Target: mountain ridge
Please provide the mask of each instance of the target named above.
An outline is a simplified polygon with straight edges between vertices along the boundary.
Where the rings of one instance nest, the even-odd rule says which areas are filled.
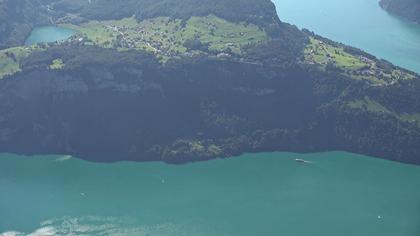
[[[170,163],[181,163],[233,156],[246,152],[286,151],[311,152],[334,150],[348,151],[407,163],[420,164],[419,150],[420,134],[420,83],[418,75],[379,59],[358,49],[343,45],[279,21],[277,16],[261,25],[257,22],[234,21],[212,14],[205,16],[192,16],[187,19],[161,16],[142,20],[120,16],[111,20],[66,19],[62,24],[76,28],[80,33],[66,41],[25,47],[10,48],[0,51],[0,57],[16,68],[4,75],[0,85],[0,136],[0,151],[24,154],[69,154],[92,161],[109,162],[126,160],[135,161],[164,161]],[[266,16],[275,9],[271,2],[265,1],[269,9]],[[247,18],[246,10],[242,17]],[[84,8],[74,7],[78,11]]]

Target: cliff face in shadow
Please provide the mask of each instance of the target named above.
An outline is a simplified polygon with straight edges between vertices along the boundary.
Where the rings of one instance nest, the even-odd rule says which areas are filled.
[[[380,3],[381,7],[393,14],[397,15],[420,24],[420,1],[418,0],[381,0]]]
[[[160,29],[175,24],[179,29],[188,24],[186,18],[211,14],[213,21],[200,21],[184,32],[190,33],[197,24],[209,30],[204,32],[197,29],[190,43],[199,45],[199,49],[183,48],[181,41],[171,40],[171,46],[188,51],[169,56],[163,52],[165,40],[150,51],[131,46],[137,42],[127,41],[124,33],[118,31],[115,40],[111,31],[103,31],[109,42],[101,44],[82,34],[66,42],[46,44],[31,47],[11,48],[0,51],[1,60],[12,69],[3,74],[0,87],[0,151],[24,154],[69,154],[89,160],[105,162],[126,160],[139,161],[163,161],[171,163],[182,163],[238,155],[244,152],[286,151],[311,152],[338,150],[354,152],[403,162],[420,164],[420,80],[417,75],[359,50],[336,43],[280,22],[270,1],[242,0],[231,1],[177,0],[177,6],[170,0],[148,1],[125,0],[120,2],[104,0],[80,1],[58,0],[40,0],[40,7],[48,7],[46,11],[37,11],[33,24],[27,24],[27,13],[19,8],[11,8],[12,0],[3,0],[1,16],[10,15],[18,17],[2,24],[1,32],[13,32],[18,28],[13,22],[22,22],[30,28],[47,18],[55,22],[70,22],[84,30],[79,22],[129,17],[133,28],[128,30],[127,37],[141,31],[139,20],[163,16],[170,20],[156,20],[159,30],[147,32],[163,40],[174,35],[164,35]],[[8,48],[18,43],[12,33],[1,34],[0,42]],[[262,41],[253,41],[253,37],[243,39],[249,31],[262,36]],[[105,23],[92,29],[119,29]],[[28,6],[27,11],[31,13],[28,1],[20,0],[13,3]],[[226,38],[237,41],[220,44],[220,40]],[[213,43],[213,50],[209,49],[209,42]],[[200,41],[211,38],[207,44]]]
[[[76,64],[65,70],[54,72],[46,69],[40,61],[36,68],[32,62],[28,62],[28,69],[14,77],[1,82],[1,97],[6,101],[0,108],[6,115],[2,117],[1,132],[1,149],[5,151],[32,153],[69,153],[86,158],[101,161],[129,159],[134,160],[162,160],[177,162],[233,155],[243,151],[248,144],[239,140],[259,129],[264,130],[283,126],[298,128],[313,115],[315,98],[311,94],[311,81],[308,74],[299,69],[284,69],[250,65],[241,63],[200,58],[172,62],[162,67],[151,55],[142,55],[135,52],[119,53],[111,50],[107,51],[100,49],[72,48],[73,51],[95,53],[100,58],[109,58],[110,53],[115,60]],[[276,107],[291,107],[281,112],[276,111]],[[309,94],[300,98],[298,94]],[[296,88],[295,82],[302,83]]]
[[[386,113],[372,113],[367,110],[353,110],[347,106],[348,102],[365,95],[387,103],[388,107],[405,110],[419,110],[418,80],[387,88],[371,87],[364,82],[340,77],[333,73],[322,73],[298,64],[281,66],[245,63],[206,57],[174,60],[163,66],[151,55],[134,52],[121,52],[92,47],[53,48],[28,59],[24,64],[24,71],[0,82],[0,151],[29,154],[40,153],[64,153],[95,161],[111,161],[130,160],[137,161],[156,160],[177,163],[204,160],[217,157],[226,157],[246,152],[269,151],[285,151],[312,152],[330,150],[342,150],[366,154],[411,163],[419,163],[420,128],[417,124],[399,120]],[[66,61],[66,69],[54,71],[45,68],[51,59],[68,51]],[[416,98],[418,103],[403,100]],[[93,54],[99,59],[93,60],[88,56]],[[413,93],[404,93],[410,87]],[[89,61],[80,61],[87,56]],[[399,107],[401,102],[407,107]]]

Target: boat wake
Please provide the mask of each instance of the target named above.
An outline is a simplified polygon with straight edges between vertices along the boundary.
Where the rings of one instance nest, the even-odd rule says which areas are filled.
[[[85,217],[66,217],[48,220],[40,223],[40,227],[32,232],[27,233],[23,232],[15,231],[0,232],[0,236],[54,236],[58,235],[62,236],[85,235],[99,236],[108,235],[140,236],[155,235],[167,236],[180,235],[191,236],[202,235],[203,231],[192,224],[177,224],[168,222],[152,225],[140,225],[133,223],[131,219],[123,219],[111,217],[104,217],[89,216]]]
[[[304,164],[312,164],[313,162],[312,161],[308,161],[303,159],[295,159],[296,162]]]
[[[70,155],[64,155],[66,156],[62,156],[54,160],[57,162],[63,162],[71,159],[73,157]]]

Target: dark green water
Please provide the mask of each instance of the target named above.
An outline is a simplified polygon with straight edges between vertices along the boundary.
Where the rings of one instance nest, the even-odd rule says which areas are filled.
[[[133,163],[97,164],[55,156],[27,158],[13,155],[0,155],[0,232],[9,232],[4,235],[19,235],[18,232],[35,235],[199,235],[207,236],[242,235],[246,236],[271,235],[303,236],[307,235],[338,236],[420,236],[420,167],[408,165],[341,152],[326,153],[302,155],[286,153],[255,154],[234,158],[177,166],[173,166],[160,163]],[[304,158],[314,163],[308,164],[298,164],[294,158]]]
[[[287,22],[294,24],[301,28],[306,28],[311,30],[318,34],[340,42],[363,49],[377,57],[386,59],[398,65],[420,73],[420,26],[393,16],[384,11],[378,4],[379,0],[275,0],[271,0],[276,4],[280,19]]]
[[[42,27],[38,27],[33,30],[31,34],[27,39],[25,43],[25,45],[31,45],[39,43],[48,42],[54,42],[67,39],[76,33],[76,31],[67,28],[52,26],[46,26]]]

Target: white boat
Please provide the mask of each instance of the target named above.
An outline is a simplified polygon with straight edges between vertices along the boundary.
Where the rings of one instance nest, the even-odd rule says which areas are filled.
[[[313,162],[302,159],[297,158],[297,159],[294,160],[299,163],[308,164],[312,163]]]

